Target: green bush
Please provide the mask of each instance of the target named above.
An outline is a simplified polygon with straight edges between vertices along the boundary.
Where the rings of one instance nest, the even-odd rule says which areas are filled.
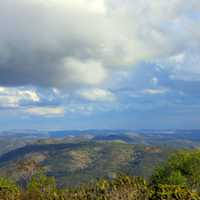
[[[83,186],[76,189],[67,190],[63,191],[63,195],[64,199],[69,200],[118,200],[122,199],[127,200],[144,200],[148,199],[148,190],[146,182],[142,178],[138,178],[126,176],[119,176],[119,177],[111,181],[105,180],[104,179],[99,181],[94,185],[89,186]]]
[[[20,191],[19,189],[14,182],[8,180],[4,178],[0,178],[0,200],[19,200],[20,198]]]
[[[42,174],[38,174],[33,176],[28,184],[26,193],[25,198],[28,200],[55,200],[59,199],[58,192],[56,187],[56,183],[54,178],[51,178],[46,176]]]
[[[187,151],[183,150],[185,151],[180,151],[171,155],[169,159],[164,164],[157,168],[157,169],[151,179],[151,184],[154,185],[163,184],[174,185],[178,185],[183,187],[187,187],[192,190],[195,190],[200,191],[200,150],[195,150]]]
[[[191,192],[188,188],[175,185],[157,185],[152,189],[151,194],[149,200],[200,200],[200,196],[196,193],[195,192]]]

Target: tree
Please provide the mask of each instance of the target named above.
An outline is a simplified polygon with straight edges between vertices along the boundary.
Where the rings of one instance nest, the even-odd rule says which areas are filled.
[[[183,187],[187,187],[192,190],[199,191],[200,191],[200,150],[192,150],[190,151],[182,150],[171,155],[167,161],[162,165],[156,169],[154,174],[151,179],[151,184],[154,185],[163,184],[174,185],[178,185]]]

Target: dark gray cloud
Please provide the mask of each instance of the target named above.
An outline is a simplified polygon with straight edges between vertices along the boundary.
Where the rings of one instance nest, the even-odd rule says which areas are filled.
[[[45,87],[63,87],[68,88],[79,87],[83,85],[93,85],[97,86],[106,80],[114,70],[120,69],[121,70],[126,69],[139,61],[150,60],[159,57],[167,57],[177,53],[183,48],[193,48],[199,38],[199,32],[197,31],[192,35],[187,30],[192,29],[193,31],[197,23],[197,18],[190,16],[199,11],[200,3],[196,1],[188,2],[189,1],[172,0],[168,2],[161,0],[157,2],[145,0],[126,1],[98,0],[91,1],[87,0],[60,1],[50,0],[45,1],[41,0],[0,0],[0,7],[0,85],[5,86],[11,86],[34,85]],[[186,32],[182,31],[183,26],[187,27]],[[165,10],[165,14],[163,17],[163,10]],[[181,34],[176,34],[178,30]]]

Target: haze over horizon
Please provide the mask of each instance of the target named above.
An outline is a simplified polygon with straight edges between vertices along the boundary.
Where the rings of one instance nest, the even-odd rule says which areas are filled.
[[[200,21],[200,1],[196,0],[161,0],[155,1],[147,0],[40,0],[0,0],[0,130],[19,129],[120,129],[200,129],[200,31],[199,27]]]

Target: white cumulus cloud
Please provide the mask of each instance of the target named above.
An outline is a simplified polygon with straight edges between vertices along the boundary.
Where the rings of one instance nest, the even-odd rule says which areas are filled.
[[[36,91],[32,90],[29,90],[17,88],[12,88],[0,87],[0,107],[19,107],[22,102],[39,102],[40,100],[40,98]]]
[[[64,112],[64,108],[60,107],[31,107],[33,108],[29,108],[24,111],[32,115],[51,117],[54,116],[63,116],[65,111]]]
[[[92,89],[91,89],[80,91],[79,94],[81,97],[87,100],[92,101],[109,102],[117,101],[116,100],[116,96],[111,92],[107,90],[96,88]]]

